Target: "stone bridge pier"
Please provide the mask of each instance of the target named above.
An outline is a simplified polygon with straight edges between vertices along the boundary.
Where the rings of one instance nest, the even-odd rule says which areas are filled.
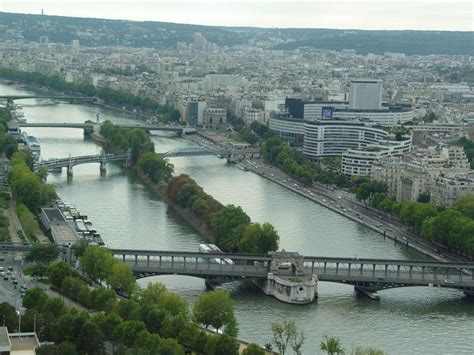
[[[70,163],[67,167],[67,174],[68,176],[72,176],[73,174],[73,165],[71,164]]]

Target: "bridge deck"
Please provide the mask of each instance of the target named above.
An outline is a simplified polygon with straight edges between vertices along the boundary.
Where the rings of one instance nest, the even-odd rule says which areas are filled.
[[[430,286],[434,285],[470,291],[474,291],[474,263],[445,263],[434,261],[419,261],[320,257],[304,257],[302,273],[287,269],[271,269],[272,255],[220,254],[211,254],[191,252],[174,252],[170,251],[156,252],[133,250],[112,250],[113,254],[120,258],[132,268],[137,274],[172,274],[194,276],[204,278],[227,280],[243,278],[266,278],[268,273],[273,272],[276,276],[289,277],[307,276],[314,274],[322,281],[345,283],[373,289],[383,289],[396,287],[417,286]]]

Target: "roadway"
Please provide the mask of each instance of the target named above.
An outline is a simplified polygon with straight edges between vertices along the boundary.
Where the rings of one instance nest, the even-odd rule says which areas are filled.
[[[0,300],[3,302],[7,302],[14,306],[18,310],[22,308],[22,295],[20,291],[22,285],[26,285],[29,289],[31,285],[31,280],[29,277],[25,277],[21,271],[23,263],[23,253],[20,253],[3,251],[0,255],[0,260],[3,259],[0,263]],[[13,275],[17,281],[17,285],[13,284],[12,277]],[[7,270],[11,266],[12,271]]]
[[[251,171],[280,185],[304,197],[328,208],[358,223],[362,224],[383,235],[399,243],[416,250],[432,258],[443,261],[471,261],[456,254],[447,252],[440,253],[437,247],[425,239],[411,232],[408,227],[404,225],[396,219],[388,216],[384,216],[382,212],[376,210],[356,200],[354,194],[347,191],[315,182],[312,187],[304,185],[278,168],[267,163],[262,159],[244,160],[244,165]]]

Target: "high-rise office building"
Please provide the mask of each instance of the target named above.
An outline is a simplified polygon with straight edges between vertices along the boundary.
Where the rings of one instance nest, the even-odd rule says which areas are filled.
[[[382,80],[366,79],[358,79],[356,80],[351,80],[350,85],[350,95],[349,108],[359,110],[380,110],[382,107]]]
[[[200,126],[203,124],[203,116],[204,110],[206,106],[206,102],[202,101],[192,101],[187,103],[187,123],[193,127]]]

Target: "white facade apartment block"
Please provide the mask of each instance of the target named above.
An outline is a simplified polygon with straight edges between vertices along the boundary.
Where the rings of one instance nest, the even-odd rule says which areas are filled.
[[[376,110],[380,110],[382,106],[382,80],[366,79],[361,79],[359,80],[351,80],[350,85],[350,97],[349,108],[353,109]]]
[[[263,121],[263,112],[256,109],[246,108],[245,107],[243,116],[243,120],[247,126],[250,126],[252,123],[256,121],[262,123]]]
[[[469,174],[456,175],[455,177],[437,177],[434,182],[431,193],[431,202],[442,206],[449,207],[458,199],[463,196],[468,195],[474,195],[474,173]]]

